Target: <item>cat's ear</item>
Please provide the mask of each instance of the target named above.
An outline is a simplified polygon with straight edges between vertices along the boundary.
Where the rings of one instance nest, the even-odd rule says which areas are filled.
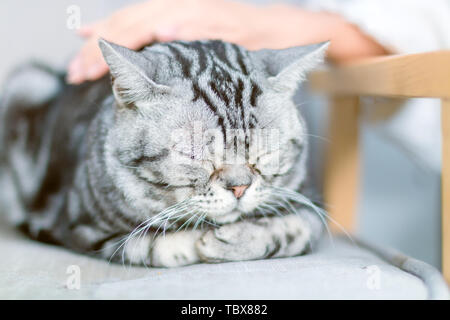
[[[305,79],[307,73],[321,64],[324,59],[326,51],[329,45],[329,41],[320,43],[294,47],[283,49],[265,49],[254,51],[250,53],[254,59],[260,63],[269,81],[277,91],[287,91],[294,92],[297,88],[300,82]]]
[[[156,94],[162,94],[170,92],[170,87],[155,82],[151,79],[156,73],[156,61],[152,62],[140,53],[104,40],[100,38],[99,45],[105,60],[109,67],[112,78],[113,90],[116,100],[120,105],[124,106],[132,104],[139,101],[144,101],[149,99]]]

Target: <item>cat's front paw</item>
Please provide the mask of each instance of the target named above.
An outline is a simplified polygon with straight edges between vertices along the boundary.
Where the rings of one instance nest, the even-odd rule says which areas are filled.
[[[155,267],[177,267],[196,263],[200,261],[199,257],[195,248],[195,243],[201,236],[204,232],[197,230],[191,230],[187,231],[182,231],[158,236],[155,241],[151,253],[151,265]]]
[[[277,239],[273,238],[264,226],[250,222],[243,221],[222,226],[219,228],[206,232],[196,243],[196,248],[201,260],[209,263],[217,262],[247,260],[261,259],[272,255],[277,249]]]

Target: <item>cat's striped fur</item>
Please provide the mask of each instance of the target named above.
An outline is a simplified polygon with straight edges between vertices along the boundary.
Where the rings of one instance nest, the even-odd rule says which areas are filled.
[[[305,178],[306,128],[291,98],[304,74],[322,60],[326,44],[313,45],[282,50],[265,50],[250,52],[239,46],[221,41],[176,42],[152,45],[137,52],[101,40],[100,45],[111,72],[113,91],[108,78],[78,86],[67,86],[60,75],[41,65],[29,65],[16,70],[7,81],[1,104],[1,164],[2,204],[14,222],[35,239],[63,245],[78,251],[131,263],[158,266],[177,266],[204,261],[209,262],[256,259],[300,254],[320,232],[316,217],[322,213],[297,191]],[[254,148],[258,137],[276,131],[276,148]]]

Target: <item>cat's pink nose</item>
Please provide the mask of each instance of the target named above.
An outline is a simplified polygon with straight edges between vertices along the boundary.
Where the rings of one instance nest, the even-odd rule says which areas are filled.
[[[243,195],[245,191],[249,186],[250,185],[241,185],[239,186],[234,186],[230,187],[230,188],[233,192],[236,198],[239,199]]]

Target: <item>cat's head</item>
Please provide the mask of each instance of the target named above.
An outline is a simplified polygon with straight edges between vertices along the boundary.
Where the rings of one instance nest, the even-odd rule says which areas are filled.
[[[157,194],[169,204],[181,203],[186,216],[194,214],[218,223],[228,223],[247,215],[270,208],[271,191],[275,187],[297,188],[304,178],[307,140],[305,126],[292,99],[299,84],[308,72],[322,62],[328,43],[323,43],[280,50],[249,51],[240,46],[220,41],[175,42],[155,44],[136,52],[100,39],[100,47],[111,72],[115,102],[115,120],[108,136],[107,150],[113,160],[108,162],[110,173],[131,203],[142,212],[155,212],[154,203],[145,199],[150,194]]]

